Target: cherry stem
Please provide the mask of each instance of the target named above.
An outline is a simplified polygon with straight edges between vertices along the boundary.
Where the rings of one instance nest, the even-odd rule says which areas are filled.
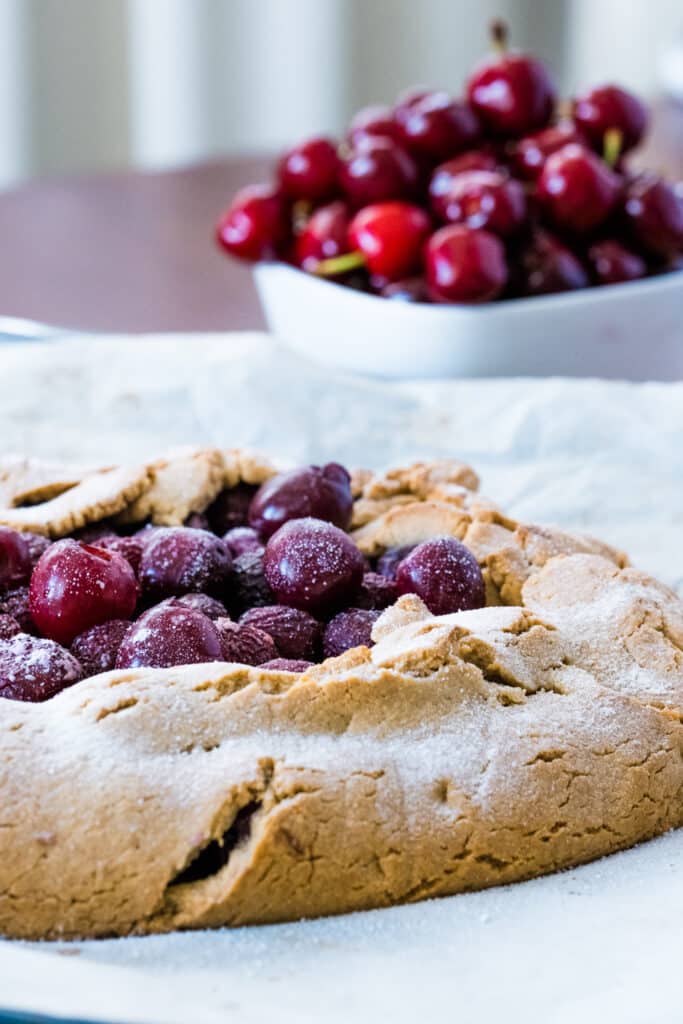
[[[337,256],[322,260],[316,265],[314,272],[317,276],[327,277],[340,275],[365,266],[365,257],[363,253],[359,251],[353,251]]]
[[[495,19],[491,22],[490,29],[490,34],[493,47],[497,53],[502,54],[507,52],[509,44],[509,28],[506,22],[502,19]]]
[[[617,128],[610,128],[605,132],[603,140],[603,160],[610,168],[614,168],[619,158],[621,152],[623,141],[623,134],[621,130]]]

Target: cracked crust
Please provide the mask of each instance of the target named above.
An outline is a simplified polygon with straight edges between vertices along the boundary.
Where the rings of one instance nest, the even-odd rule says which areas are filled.
[[[217,664],[161,670],[118,671],[83,681],[42,705],[0,701],[0,931],[13,937],[44,938],[122,935],[282,920],[382,906],[520,880],[593,859],[683,824],[683,607],[675,595],[597,542],[518,523],[466,501],[438,501],[422,483],[430,474],[406,470],[394,498],[407,496],[369,522],[376,551],[396,535],[389,514],[417,505],[430,518],[435,504],[485,567],[493,607],[434,618],[416,597],[404,597],[377,620],[372,649],[358,648],[300,674]],[[420,518],[413,509],[410,540],[420,539]],[[356,493],[360,501],[375,478],[366,473]],[[442,478],[438,486],[465,486]]]

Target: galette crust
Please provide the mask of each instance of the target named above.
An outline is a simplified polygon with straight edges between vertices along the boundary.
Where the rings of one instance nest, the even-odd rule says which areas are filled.
[[[394,543],[414,543],[431,530],[451,532],[466,542],[482,563],[491,605],[481,610],[434,618],[416,597],[404,597],[377,620],[372,650],[361,647],[299,674],[222,664],[119,671],[84,680],[41,705],[0,699],[0,933],[25,939],[124,935],[284,920],[384,906],[524,879],[599,857],[683,824],[683,606],[671,590],[627,565],[624,555],[598,542],[556,530],[519,524],[476,496],[476,476],[450,462],[382,474],[354,474],[356,501],[394,502],[356,528],[355,539],[373,554]],[[145,518],[170,515],[153,466],[129,472],[127,510],[146,495]],[[33,515],[48,534],[58,536],[65,518],[57,503],[106,472],[89,475]],[[273,466],[223,455],[225,481],[266,478]],[[197,486],[174,515],[197,503],[203,469],[220,461],[182,454]]]

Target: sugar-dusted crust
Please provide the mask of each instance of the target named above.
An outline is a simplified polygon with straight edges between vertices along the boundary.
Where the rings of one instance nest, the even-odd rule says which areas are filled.
[[[359,648],[299,675],[223,664],[110,673],[78,683],[42,705],[0,700],[0,933],[30,938],[118,935],[281,920],[388,905],[528,878],[595,858],[683,824],[683,605],[665,586],[626,566],[624,556],[593,541],[515,523],[475,496],[473,475],[465,484],[441,478],[442,500],[418,483],[404,483],[393,495],[369,493],[375,478],[366,473],[356,491],[358,501],[406,497],[357,528],[372,527],[373,552],[394,535],[391,512],[410,508],[417,540],[435,505],[483,563],[492,607],[435,619],[413,596],[404,598],[377,621],[373,649]],[[426,474],[405,470],[402,480],[424,480]]]

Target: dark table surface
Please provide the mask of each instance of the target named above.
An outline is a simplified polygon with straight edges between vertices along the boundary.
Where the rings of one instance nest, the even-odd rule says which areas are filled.
[[[240,158],[214,161],[183,169],[157,173],[131,171],[36,181],[0,195],[0,314],[27,317],[58,325],[114,331],[221,330],[264,326],[248,268],[224,257],[211,241],[214,221],[240,186],[267,178],[271,160]],[[683,105],[660,104],[648,145],[639,160],[645,165],[683,179]]]

